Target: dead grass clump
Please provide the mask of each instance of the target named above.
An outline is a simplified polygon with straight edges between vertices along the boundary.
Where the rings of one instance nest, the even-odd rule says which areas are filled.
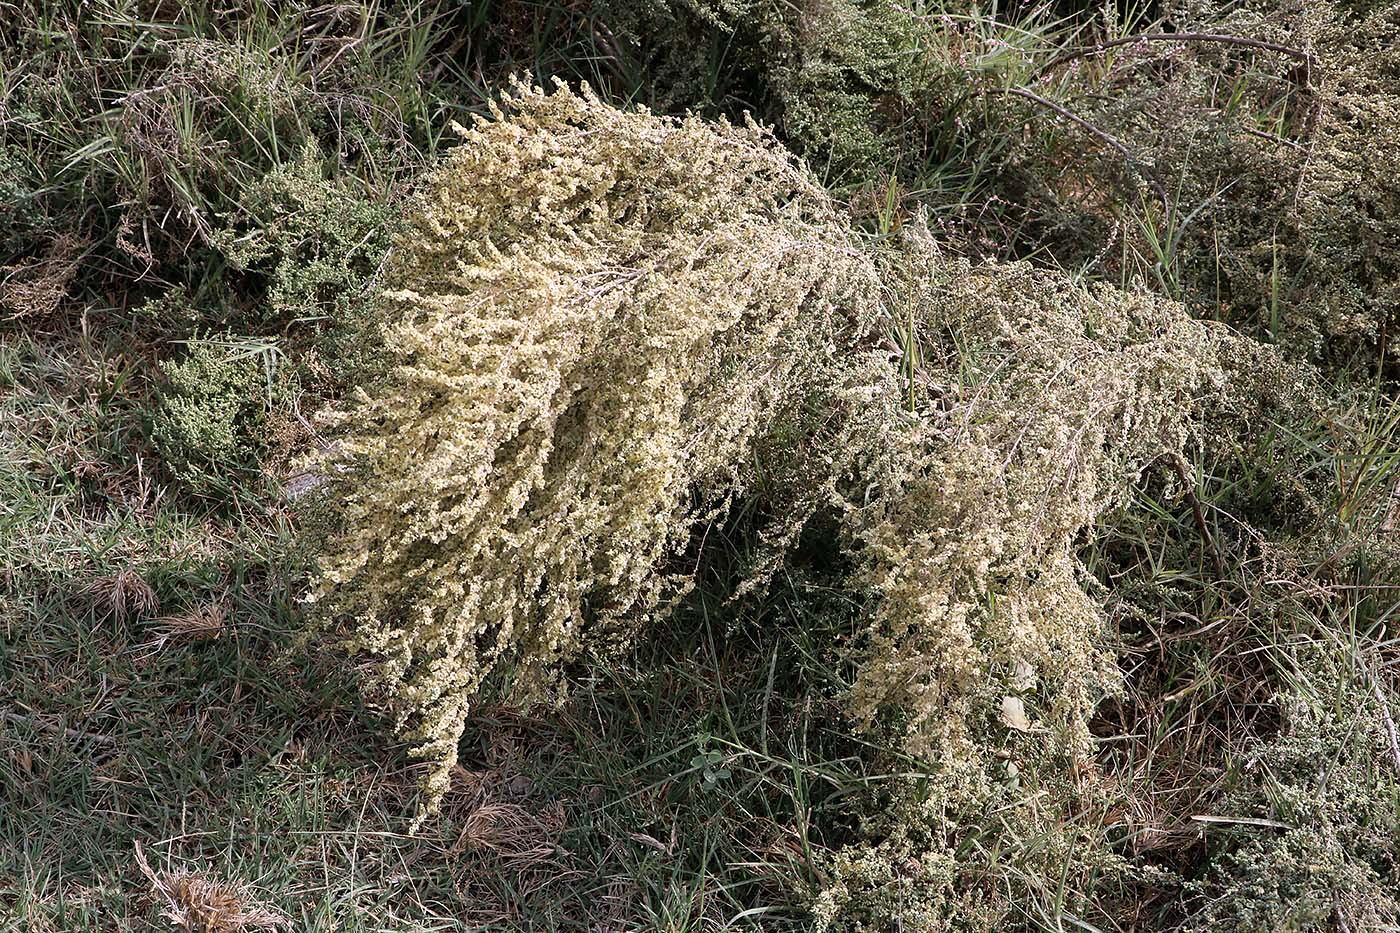
[[[555,801],[536,814],[519,804],[501,803],[485,803],[473,809],[465,819],[454,849],[470,851],[488,851],[500,857],[506,865],[514,867],[532,866],[551,859],[563,852],[557,840],[565,825],[563,805]]]
[[[155,635],[145,646],[148,653],[155,654],[170,644],[204,642],[220,639],[226,631],[228,616],[226,607],[217,603],[209,603],[186,611],[153,619],[150,625]]]
[[[46,316],[52,314],[67,295],[71,284],[78,271],[81,256],[88,243],[72,233],[63,233],[53,238],[48,247],[41,256],[0,268],[0,306],[11,319]]]
[[[483,924],[520,923],[522,902],[563,882],[581,877],[582,873],[573,863],[573,855],[561,843],[568,824],[565,806],[560,799],[541,800],[533,783],[520,772],[520,750],[509,736],[496,734],[486,752],[487,766],[477,771],[455,766],[451,785],[437,819],[448,839],[446,850],[455,868],[452,876],[464,900],[472,905],[469,921]]]
[[[104,616],[123,622],[133,617],[148,615],[156,610],[158,601],[155,591],[138,572],[129,567],[115,573],[95,578],[84,588],[84,593],[95,602]]]
[[[569,855],[559,841],[566,825],[565,808],[559,800],[543,801],[537,798],[535,785],[522,771],[522,752],[516,739],[507,730],[492,734],[486,751],[486,767],[471,771],[459,765],[454,767],[450,790],[444,801],[443,816],[445,823],[455,828],[456,838],[449,848],[454,854],[475,853],[496,856],[504,867],[517,871],[527,871],[548,862],[562,869],[558,859]]]
[[[163,905],[162,916],[178,929],[194,933],[239,933],[251,930],[271,930],[288,926],[290,922],[285,916],[254,901],[243,887],[222,881],[209,879],[190,869],[184,868],[173,871],[157,872],[151,868],[139,843],[136,844],[137,866],[151,883],[154,895]]]

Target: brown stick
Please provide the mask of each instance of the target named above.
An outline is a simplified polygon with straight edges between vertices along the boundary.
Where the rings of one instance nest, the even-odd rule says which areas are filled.
[[[1247,127],[1242,127],[1243,131],[1248,134],[1277,144],[1288,146],[1296,150],[1303,152],[1307,151],[1305,147],[1294,141],[1283,137]]]
[[[1138,168],[1140,173],[1153,189],[1165,206],[1169,204],[1169,197],[1160,182],[1147,171],[1146,165],[1135,153],[1119,140],[1058,104],[1024,88],[1005,88],[1000,91],[1030,101],[1070,121],[1122,155],[1129,164]]]
[[[1123,37],[1068,52],[1054,58],[1041,68],[1042,74],[1063,63],[1103,52],[1112,48],[1146,41],[1169,42],[1203,42],[1233,45],[1278,53],[1299,61],[1303,64],[1302,84],[1305,89],[1310,88],[1313,60],[1310,54],[1298,49],[1272,42],[1225,34],[1207,33],[1150,33]]]
[[[1218,579],[1224,580],[1227,575],[1224,560],[1214,541],[1205,518],[1201,504],[1194,490],[1194,484],[1184,458],[1174,454],[1171,459],[1182,481],[1184,492],[1192,509],[1194,519],[1206,549],[1211,555]]]

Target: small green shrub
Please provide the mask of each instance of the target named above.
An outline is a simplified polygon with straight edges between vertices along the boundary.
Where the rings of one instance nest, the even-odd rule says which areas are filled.
[[[423,64],[431,33],[456,5],[434,2],[336,7],[325,16],[301,6],[234,10],[199,2],[150,6],[114,0],[72,5],[23,0],[6,17],[15,26],[0,33],[0,203],[0,267],[33,263],[63,236],[83,242],[90,260],[80,265],[68,292],[120,312],[160,288],[179,283],[197,298],[205,330],[267,333],[297,317],[329,317],[350,307],[336,298],[374,271],[388,241],[380,226],[388,199],[402,180],[417,174],[438,140],[446,116],[468,107],[474,98],[460,83],[441,95],[449,74]],[[344,351],[363,356],[363,348],[327,327],[321,362],[336,370]],[[165,320],[129,318],[147,335],[186,339],[195,328],[156,329]],[[252,273],[230,275],[230,258]]]
[[[1153,874],[1134,865],[1117,846],[1109,825],[1114,807],[1122,804],[1113,786],[1073,767],[1072,761],[1046,752],[1033,735],[987,739],[999,760],[980,794],[953,802],[919,789],[916,779],[906,779],[867,803],[857,842],[820,855],[821,885],[810,901],[815,928],[826,933],[877,933],[895,929],[923,933],[1051,929],[1066,915],[1089,921],[1119,889]]]
[[[1293,688],[1278,699],[1284,720],[1281,734],[1251,751],[1247,774],[1230,799],[1210,873],[1196,886],[1203,907],[1189,928],[1195,930],[1226,928],[1247,931],[1309,930],[1319,929],[1380,930],[1400,924],[1400,866],[1395,847],[1400,835],[1400,754],[1395,731],[1393,706],[1371,661],[1361,653],[1345,654],[1330,646],[1295,646],[1291,652]]]
[[[1228,321],[1246,333],[1281,344],[1296,357],[1343,365],[1358,351],[1388,340],[1399,277],[1396,176],[1395,36],[1400,25],[1394,3],[1361,10],[1334,2],[1281,9],[1274,3],[1172,3],[1160,22],[1137,24],[1155,39],[1096,48],[1098,42],[1130,39],[1114,15],[1057,21],[1042,9],[1009,21],[990,14],[844,0],[794,7],[764,2],[682,4],[641,0],[606,4],[599,14],[635,43],[656,76],[648,88],[661,103],[679,109],[716,91],[713,47],[728,49],[725,66],[736,82],[719,107],[754,106],[831,186],[897,182],[895,208],[915,199],[944,217],[950,229],[984,255],[1003,257],[1046,251],[1065,267],[1090,267],[1127,282],[1140,278],[1204,316]],[[1173,32],[1198,38],[1160,41]]]
[[[199,324],[205,313],[196,303],[185,287],[177,286],[163,294],[149,299],[133,310],[135,316],[165,329],[181,332],[192,330]]]
[[[361,292],[382,261],[392,234],[388,207],[352,186],[354,180],[328,178],[320,145],[311,139],[296,160],[277,167],[249,186],[228,224],[214,234],[213,241],[236,270],[264,275],[268,283],[263,315],[276,321],[341,319],[363,304]]]
[[[678,112],[699,102],[722,113],[753,111],[774,126],[783,142],[808,161],[827,185],[845,187],[886,181],[893,173],[924,191],[931,207],[966,196],[1004,161],[1009,136],[985,130],[1006,127],[1000,113],[1010,106],[1000,98],[983,107],[979,93],[1023,72],[1042,40],[1036,26],[1010,27],[976,11],[953,14],[873,0],[832,0],[794,5],[765,0],[609,0],[596,6],[596,15],[633,51],[645,72],[615,89],[618,100],[643,94],[657,106]]]
[[[904,152],[906,122],[917,123],[912,114],[917,99],[927,99],[927,60],[917,52],[914,18],[888,3],[835,2],[809,5],[795,13],[778,5],[764,6],[739,28],[759,28],[767,41],[767,80],[779,108],[777,118],[787,141],[836,183],[886,176]]]
[[[232,341],[192,340],[184,359],[161,366],[165,381],[152,423],[151,438],[171,471],[187,488],[199,495],[215,496],[227,490],[231,482],[255,469],[261,444],[260,432],[269,404],[270,380],[263,353]]]
[[[15,247],[11,240],[23,239],[19,234],[28,233],[41,225],[43,220],[36,204],[38,187],[22,150],[18,145],[0,144],[0,229],[4,230],[4,240],[0,240],[0,250],[6,255]]]
[[[1303,308],[1312,303],[1320,310],[1318,328],[1324,337],[1359,338],[1378,343],[1395,327],[1400,299],[1400,81],[1400,8],[1392,4],[1356,21],[1336,12],[1317,62],[1324,82],[1312,132],[1317,151],[1301,170],[1297,224],[1303,263],[1299,275],[1309,286],[1298,296]]]

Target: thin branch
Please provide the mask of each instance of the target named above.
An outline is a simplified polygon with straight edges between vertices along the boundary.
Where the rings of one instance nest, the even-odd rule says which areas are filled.
[[[1285,145],[1301,152],[1306,152],[1307,148],[1292,140],[1273,134],[1247,127],[1240,128],[1247,134],[1281,145]]]
[[[1299,49],[1267,41],[1225,34],[1207,33],[1149,33],[1118,38],[1068,52],[1054,58],[1041,68],[1042,74],[1066,62],[1101,53],[1112,48],[1142,42],[1201,42],[1231,45],[1278,53],[1303,63],[1302,86],[1306,89],[1311,88],[1313,60],[1311,55]]]
[[[1000,88],[1001,92],[1025,99],[1070,121],[1106,145],[1118,152],[1131,166],[1135,167],[1152,188],[1164,205],[1169,205],[1170,199],[1165,189],[1148,169],[1146,163],[1124,144],[1116,138],[1058,104],[1024,88]]]
[[[1174,455],[1169,458],[1172,462],[1182,482],[1184,493],[1191,507],[1194,519],[1206,550],[1211,556],[1218,579],[1223,580],[1227,577],[1226,565],[1206,522],[1201,504],[1194,490],[1194,483],[1185,460],[1180,455]]]
[[[0,717],[10,722],[27,726],[42,731],[61,733],[66,738],[76,740],[91,740],[95,743],[116,746],[116,739],[110,736],[66,727],[45,720],[36,714],[27,714],[6,710],[0,711]]]

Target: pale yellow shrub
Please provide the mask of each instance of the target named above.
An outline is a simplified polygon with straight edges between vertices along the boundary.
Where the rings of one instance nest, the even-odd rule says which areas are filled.
[[[899,425],[870,447],[860,482],[844,488],[844,518],[860,585],[874,600],[860,640],[850,710],[899,750],[874,767],[899,774],[916,754],[921,777],[897,782],[872,803],[859,840],[823,858],[823,883],[810,902],[817,929],[834,932],[1004,930],[1052,899],[1043,880],[1059,879],[1067,896],[1130,877],[1132,867],[1107,844],[1102,822],[1119,802],[1095,771],[1087,723],[1095,704],[1120,681],[1102,592],[1079,557],[1105,512],[1124,504],[1145,468],[1191,447],[1203,404],[1225,387],[1232,351],[1246,347],[1222,330],[1192,321],[1178,303],[1075,282],[1025,264],[976,266],[941,255],[923,234],[884,262],[891,322],[922,349],[912,380],[865,413],[871,424]],[[1077,912],[1085,905],[1072,900],[1054,907]]]
[[[1235,338],[1189,318],[1180,304],[1099,285],[1089,288],[1025,264],[975,266],[941,258],[927,236],[912,238],[890,271],[895,321],[911,327],[924,355],[924,395],[913,398],[920,417],[905,431],[888,437],[866,483],[878,485],[879,495],[846,502],[848,524],[862,562],[862,580],[879,598],[867,628],[862,665],[852,697],[855,714],[869,722],[883,709],[899,710],[915,750],[950,764],[948,775],[970,777],[966,764],[980,756],[968,722],[1005,719],[1005,728],[1052,731],[1083,756],[1088,752],[1087,714],[1118,678],[1100,599],[1077,554],[1103,513],[1122,504],[1146,466],[1183,450],[1202,400],[1216,394],[1227,382],[1221,354]]]
[[[955,784],[980,774],[977,726],[1014,701],[1037,717],[1016,727],[1052,733],[1083,752],[1087,711],[1115,679],[1101,612],[1075,548],[1150,461],[1184,444],[1197,399],[1221,383],[1217,337],[1172,303],[1077,284],[1024,266],[974,268],[942,258],[925,233],[895,248],[863,248],[818,184],[759,129],[615,110],[588,94],[517,87],[500,110],[477,122],[426,184],[385,273],[392,374],[345,413],[332,482],[339,530],[326,541],[317,595],[332,615],[354,617],[354,647],[365,654],[417,755],[430,761],[429,802],[443,791],[473,697],[495,670],[517,699],[546,695],[564,663],[618,646],[688,586],[688,568],[675,560],[700,522],[720,516],[762,463],[770,550],[779,557],[817,508],[835,509],[873,610],[861,641],[852,711],[868,724],[893,711],[916,751],[944,761]],[[922,347],[923,363],[902,375],[888,352],[890,327]]]
[[[390,261],[385,299],[399,321],[386,333],[393,374],[347,414],[335,475],[340,529],[327,543],[317,595],[333,613],[355,617],[354,646],[374,659],[373,680],[388,691],[415,754],[431,761],[430,801],[444,790],[472,697],[493,669],[509,664],[512,694],[525,698],[546,691],[561,662],[618,643],[686,586],[686,568],[669,564],[698,520],[717,514],[744,483],[754,437],[798,379],[794,371],[835,350],[826,327],[842,289],[861,278],[860,262],[821,188],[758,128],[669,119],[607,107],[590,94],[516,87],[502,108],[463,131],[463,142],[428,180]]]

